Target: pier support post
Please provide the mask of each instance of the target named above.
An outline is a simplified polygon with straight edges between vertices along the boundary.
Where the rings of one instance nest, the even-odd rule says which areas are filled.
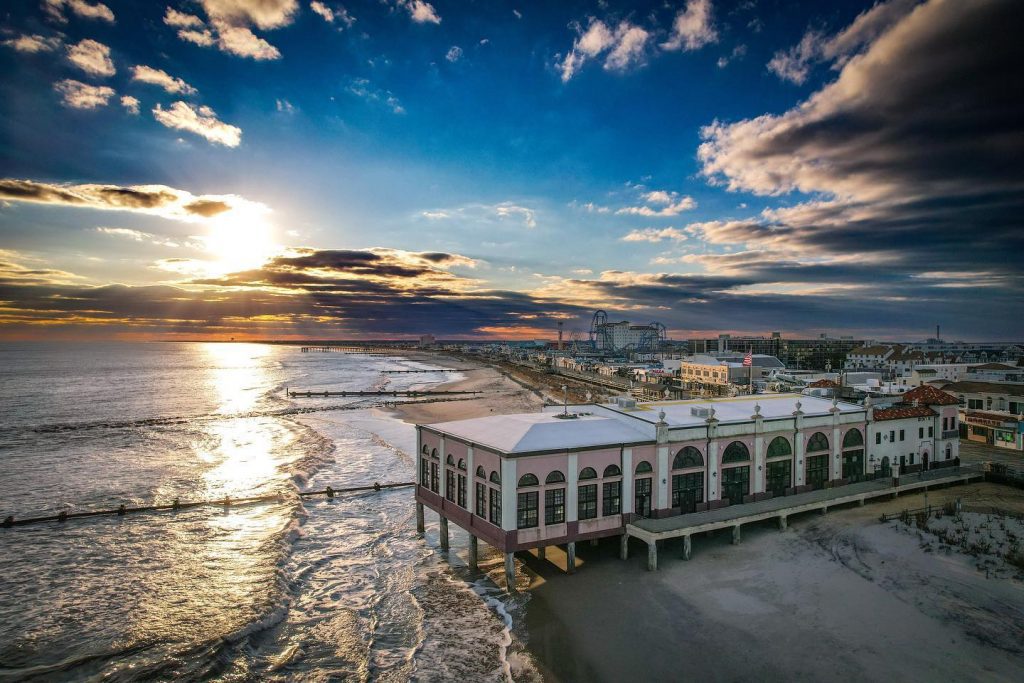
[[[624,533],[620,538],[620,559],[624,560],[628,560],[628,547],[629,537],[628,533]]]
[[[648,571],[657,571],[657,546],[656,541],[650,541],[648,544]]]
[[[449,550],[449,538],[448,519],[442,515],[440,518],[440,548],[445,551]]]
[[[682,558],[685,560],[690,560],[692,551],[691,535],[687,535],[683,537],[683,543]]]
[[[546,560],[546,546],[542,546],[538,547],[538,558],[541,560]]]
[[[418,533],[424,533],[425,529],[424,506],[421,502],[417,502],[415,506],[416,508],[416,529]]]
[[[505,552],[505,578],[507,591],[511,593],[516,592],[514,559],[514,554],[511,552]]]
[[[827,506],[823,506],[820,510],[820,514],[822,515],[826,515],[828,510]]]
[[[575,574],[576,555],[575,542],[567,542],[567,561],[566,565],[568,574]]]
[[[478,540],[476,536],[470,534],[469,543],[469,566],[474,571],[478,571]]]
[[[863,497],[858,500],[858,506],[862,507],[866,505],[866,498]]]
[[[737,545],[740,543],[741,537],[740,525],[737,524],[732,527],[732,544]]]
[[[787,515],[780,515],[778,518],[778,527],[781,532],[787,529],[788,521]]]

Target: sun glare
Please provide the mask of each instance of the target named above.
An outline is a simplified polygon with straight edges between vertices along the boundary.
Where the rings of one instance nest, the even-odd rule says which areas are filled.
[[[276,250],[272,237],[272,229],[263,211],[253,208],[237,208],[214,218],[209,222],[210,232],[204,239],[206,249],[215,259],[209,263],[211,271],[221,274],[254,268],[265,262]]]

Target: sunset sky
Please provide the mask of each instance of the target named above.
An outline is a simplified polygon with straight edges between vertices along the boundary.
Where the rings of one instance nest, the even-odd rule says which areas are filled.
[[[430,333],[443,337],[552,338],[557,320],[584,331],[597,307],[616,319],[663,322],[675,339],[722,331],[799,336],[824,333],[907,340],[925,338],[941,323],[946,338],[1002,340],[1024,339],[1022,280],[1024,244],[1024,3],[1012,0],[787,1],[574,2],[219,0],[134,1],[9,0],[0,11],[0,339],[399,337]]]

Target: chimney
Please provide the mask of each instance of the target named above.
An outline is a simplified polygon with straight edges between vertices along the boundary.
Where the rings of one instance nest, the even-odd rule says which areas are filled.
[[[558,350],[561,351],[563,350],[563,328],[564,322],[559,320],[557,324],[558,328]]]

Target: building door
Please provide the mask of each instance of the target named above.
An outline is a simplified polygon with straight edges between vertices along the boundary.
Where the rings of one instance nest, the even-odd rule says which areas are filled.
[[[743,466],[741,467],[735,467],[723,470],[722,475],[722,489],[723,499],[728,500],[730,505],[742,504],[744,498],[749,492],[749,466]]]
[[[922,455],[922,467],[924,471],[927,471],[929,467],[929,454],[926,450]]]
[[[899,455],[900,465],[900,470],[901,474],[903,472],[905,467],[906,467],[906,456],[902,455],[900,457]]]
[[[696,512],[696,505],[703,502],[703,488],[704,472],[699,472],[673,476],[673,507],[679,507],[682,514]]]
[[[766,490],[776,497],[785,495],[785,489],[790,487],[792,483],[792,460],[788,459],[766,463]]]
[[[823,455],[806,456],[806,474],[805,483],[811,486],[815,489],[822,488],[828,479],[828,454],[821,454]]]
[[[652,479],[648,477],[646,478],[640,478],[635,480],[635,510],[638,515],[642,517],[650,517],[651,511]]]
[[[888,456],[884,456],[881,461],[881,476],[886,477],[891,477],[891,465],[890,460]]]
[[[864,473],[864,449],[855,449],[857,450],[844,451],[843,455],[842,476],[843,479],[852,479],[857,482]]]

